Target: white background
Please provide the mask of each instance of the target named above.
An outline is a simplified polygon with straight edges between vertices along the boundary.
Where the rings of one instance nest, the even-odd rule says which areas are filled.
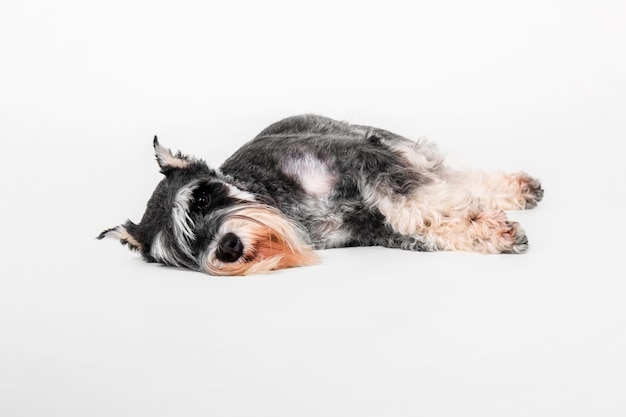
[[[0,199],[0,416],[626,416],[626,324],[624,254],[626,95],[626,10],[623,1],[353,1],[245,1],[236,2],[20,1],[0,5]],[[532,249],[523,256],[486,256],[467,253],[414,253],[378,248],[340,249],[320,252],[320,265],[246,278],[217,278],[146,263],[114,241],[95,241],[100,231],[130,219],[137,221],[159,177],[150,142],[156,133],[164,145],[203,157],[214,167],[263,128],[282,117],[306,112],[382,127],[410,137],[427,136],[454,160],[476,167],[524,170],[542,179],[547,196],[536,210],[509,214],[527,229]]]

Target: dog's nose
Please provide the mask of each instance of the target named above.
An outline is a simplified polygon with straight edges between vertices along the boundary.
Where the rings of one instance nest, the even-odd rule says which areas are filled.
[[[242,256],[243,252],[243,245],[240,239],[233,233],[226,233],[222,238],[218,245],[216,252],[216,256],[218,260],[229,263],[234,262]]]

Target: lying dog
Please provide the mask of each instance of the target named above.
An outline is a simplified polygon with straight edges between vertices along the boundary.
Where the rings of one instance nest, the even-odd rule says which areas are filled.
[[[219,169],[212,169],[202,160],[172,152],[153,138],[157,161],[165,178],[157,185],[140,223],[131,222],[103,231],[98,238],[112,237],[140,252],[145,260],[220,275],[241,275],[316,263],[315,249],[374,245],[420,251],[459,250],[487,253],[523,253],[529,242],[519,224],[508,220],[503,210],[532,208],[542,199],[543,191],[539,182],[524,173],[506,174],[448,168],[433,145],[423,141],[412,141],[388,131],[366,126],[354,125],[315,115],[289,117],[271,125],[232,155]]]

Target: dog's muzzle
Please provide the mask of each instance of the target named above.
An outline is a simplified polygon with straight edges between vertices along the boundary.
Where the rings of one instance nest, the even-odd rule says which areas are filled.
[[[217,259],[223,262],[230,263],[237,261],[241,257],[243,253],[243,245],[240,239],[233,233],[227,233],[221,239],[216,250],[216,255]]]

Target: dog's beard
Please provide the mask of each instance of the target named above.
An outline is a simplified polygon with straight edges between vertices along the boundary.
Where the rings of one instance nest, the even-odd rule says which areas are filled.
[[[216,238],[209,246],[201,260],[201,268],[213,275],[243,275],[312,264],[317,262],[317,256],[309,245],[304,240],[305,233],[296,225],[287,219],[277,210],[269,206],[255,204],[235,209],[225,217]],[[221,237],[229,233],[233,233],[240,239],[243,246],[243,254],[233,262],[225,262],[218,259],[217,250]]]

